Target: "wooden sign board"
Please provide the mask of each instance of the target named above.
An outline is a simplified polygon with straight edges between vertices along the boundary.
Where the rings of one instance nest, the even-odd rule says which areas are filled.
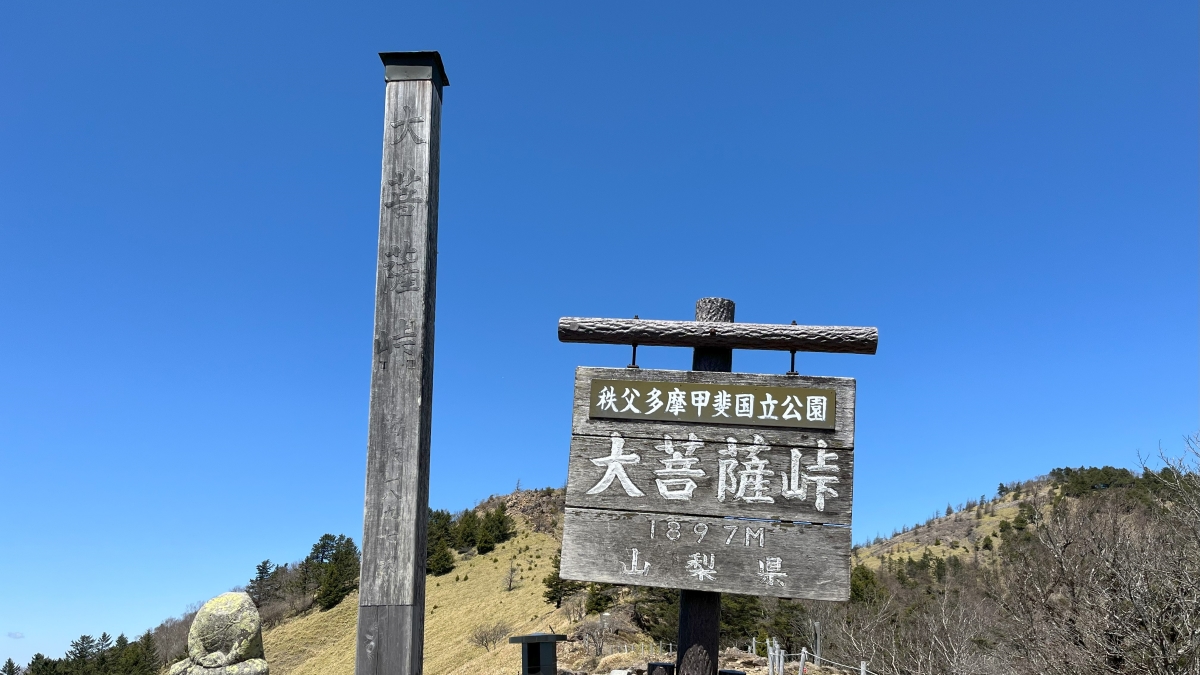
[[[849,592],[855,387],[854,379],[660,370],[577,368],[561,576],[575,580],[826,600],[847,600]]]

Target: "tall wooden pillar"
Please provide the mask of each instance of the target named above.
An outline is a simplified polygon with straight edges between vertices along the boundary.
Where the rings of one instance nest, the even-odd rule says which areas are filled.
[[[356,675],[416,675],[422,671],[427,515],[432,395],[441,96],[448,83],[438,51],[382,53],[386,84],[373,359],[356,659]]]
[[[716,675],[718,668],[721,595],[717,592],[690,590],[682,589],[680,593],[679,627],[676,672],[680,675]],[[732,372],[732,349],[705,347],[696,347],[693,353],[693,371]],[[696,302],[695,321],[718,322],[734,322],[734,301],[722,298],[702,298]]]

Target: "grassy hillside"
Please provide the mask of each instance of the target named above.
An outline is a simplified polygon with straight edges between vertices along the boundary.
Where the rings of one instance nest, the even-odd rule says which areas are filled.
[[[431,675],[511,675],[520,661],[520,647],[505,641],[490,651],[471,644],[467,636],[478,625],[500,621],[510,624],[512,635],[536,632],[572,633],[578,625],[570,621],[566,608],[559,610],[544,600],[542,579],[552,570],[552,559],[560,548],[561,490],[548,498],[545,490],[495,497],[481,507],[488,508],[503,500],[516,522],[516,535],[487,555],[455,554],[456,568],[446,576],[427,576],[424,670]],[[264,649],[273,675],[353,675],[358,594],[354,593],[329,611],[310,610],[264,632]],[[560,667],[595,672],[643,666],[647,660],[673,660],[673,656],[642,652],[653,649],[655,640],[625,621],[616,642],[626,646],[631,652],[610,654],[598,660],[587,646],[575,641],[560,646]],[[765,675],[765,659],[733,651],[722,655],[722,667],[732,667],[756,675]],[[612,614],[627,617],[631,593],[624,591]],[[506,589],[510,562],[517,569],[513,590]],[[810,669],[810,673],[836,672]]]
[[[995,563],[1006,530],[1010,535],[1014,531],[1001,524],[1014,522],[1020,514],[1022,503],[1035,499],[1044,504],[1050,500],[1051,485],[1044,481],[1031,481],[1023,484],[1024,490],[1008,494],[970,509],[959,509],[948,515],[928,520],[924,523],[881,542],[855,549],[854,564],[862,564],[874,571],[878,570],[887,557],[918,559],[927,554],[939,558],[947,558],[953,555],[983,564]],[[992,543],[989,548],[984,548],[983,543],[989,537]]]
[[[568,623],[561,612],[543,600],[541,579],[548,573],[552,556],[558,551],[558,539],[548,534],[532,532],[526,519],[517,512],[518,534],[488,555],[458,558],[454,571],[441,577],[427,577],[425,671],[431,675],[510,673],[520,658],[519,646],[505,643],[489,652],[468,643],[468,633],[482,622],[503,620],[511,624],[514,634],[565,629]],[[358,598],[356,592],[330,611],[312,611],[264,632],[264,646],[272,675],[353,675]],[[514,588],[510,591],[505,589],[510,560],[519,568]]]
[[[812,647],[812,625],[821,622],[825,657],[853,664],[864,658],[877,673],[1011,673],[1143,672],[1193,674],[1200,658],[1200,617],[1200,534],[1200,452],[1193,464],[1140,476],[1122,469],[1055,469],[1049,477],[1001,487],[1001,496],[946,509],[941,515],[854,550],[849,603],[794,601],[727,594],[722,597],[721,644],[744,646],[754,639],[778,638],[790,653]],[[645,664],[643,648],[675,638],[678,593],[644,587],[592,587],[585,602],[593,614],[576,625],[568,620],[566,607],[581,615],[585,600],[576,595],[557,611],[543,600],[541,579],[552,570],[552,559],[559,547],[561,491],[535,491],[494,498],[484,508],[503,500],[517,524],[517,535],[487,555],[458,556],[452,573],[427,579],[425,668],[431,675],[513,673],[520,660],[518,646],[504,643],[489,652],[468,642],[471,630],[485,623],[507,621],[513,634],[541,631],[596,637],[597,612],[608,612],[603,621],[605,639],[621,647],[600,659],[579,640],[560,646],[560,668],[595,673]],[[329,612],[308,612],[265,633],[266,656],[275,675],[308,674],[351,675],[354,657],[356,595]],[[722,652],[720,666],[764,675],[764,660],[734,649]],[[510,563],[516,567],[516,587],[505,590]],[[1168,665],[1155,671],[1144,668],[1155,663]]]
[[[570,633],[574,627],[565,612],[544,601],[542,579],[552,568],[551,559],[559,549],[560,505],[544,498],[543,492],[525,492],[491,499],[484,508],[503,500],[516,521],[517,535],[486,555],[456,555],[456,568],[448,575],[427,577],[425,652],[425,671],[431,675],[487,675],[512,672],[520,658],[519,646],[505,642],[489,651],[469,643],[470,630],[484,623],[503,621],[511,625],[513,635],[540,631]],[[264,632],[265,650],[273,675],[353,675],[357,610],[357,592],[331,610],[323,612],[313,610]],[[1010,497],[938,518],[869,547],[856,548],[854,562],[878,571],[887,558],[919,558],[923,555],[973,557],[979,563],[994,559],[995,552],[978,546],[986,535],[994,538],[998,549],[1001,522],[1015,520],[1021,500]],[[598,662],[578,643],[560,646],[560,666],[599,672],[645,664],[646,658],[641,652],[606,656]],[[765,672],[765,661],[746,654],[725,654],[722,665],[754,673]],[[620,640],[629,644],[653,644],[655,640],[635,629],[627,629]],[[510,561],[518,568],[513,590],[505,590]]]

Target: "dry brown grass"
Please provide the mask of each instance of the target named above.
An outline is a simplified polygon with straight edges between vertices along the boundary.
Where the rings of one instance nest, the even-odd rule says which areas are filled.
[[[569,625],[563,613],[544,601],[541,580],[550,571],[552,558],[560,544],[550,535],[533,533],[522,527],[520,533],[488,555],[459,560],[454,571],[444,576],[427,578],[424,670],[431,675],[469,674],[473,675],[510,674],[520,667],[520,646],[504,642],[490,652],[469,644],[467,636],[481,622],[508,621],[516,634],[562,631]],[[336,607],[326,612],[313,611],[264,632],[264,646],[272,675],[353,675],[358,594],[352,594]],[[511,557],[521,567],[513,591],[503,590]]]
[[[980,563],[990,563],[995,561],[995,551],[974,551],[972,541],[980,541],[986,536],[991,536],[997,548],[1000,543],[999,525],[1001,520],[1014,520],[1018,513],[1020,500],[1009,495],[991,504],[994,508],[995,514],[976,519],[973,511],[965,511],[955,515],[938,518],[928,525],[896,536],[879,544],[859,549],[854,555],[853,564],[863,564],[873,570],[878,568],[889,553],[898,560],[910,556],[918,560],[928,549],[932,555],[944,558],[954,554],[965,560],[977,555]],[[1040,491],[1043,498],[1049,497],[1050,490],[1047,486]],[[957,541],[959,545],[954,550],[950,546],[951,541]]]
[[[513,635],[537,632],[570,633],[571,625],[565,614],[544,601],[542,579],[550,571],[552,558],[559,549],[559,541],[552,535],[530,531],[530,523],[517,514],[518,535],[489,554],[458,560],[455,569],[448,575],[427,578],[424,671],[430,675],[510,675],[520,668],[520,647],[505,640],[490,652],[469,643],[468,636],[479,624],[506,621],[513,627]],[[354,592],[335,608],[324,612],[312,610],[264,632],[264,647],[272,675],[353,675],[354,667],[358,594]],[[647,658],[636,652],[606,656],[602,661],[584,653],[581,644],[560,645],[560,666],[584,666],[591,671],[643,666]],[[515,556],[519,576],[513,591],[504,591],[510,560]],[[722,665],[748,670],[749,675],[765,675],[766,668],[731,663]],[[998,523],[1001,513],[999,508],[996,517],[987,519],[988,524]],[[918,548],[921,546],[900,541],[899,546]],[[671,658],[656,654],[653,659]]]
[[[284,622],[264,632],[264,649],[272,675],[353,675],[354,665],[358,593],[354,592],[332,609],[324,612],[313,610],[301,616]]]

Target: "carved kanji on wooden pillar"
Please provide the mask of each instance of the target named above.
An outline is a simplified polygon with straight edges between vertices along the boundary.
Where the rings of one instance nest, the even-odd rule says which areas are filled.
[[[438,52],[402,52],[380,54],[385,66],[386,93],[369,431],[355,675],[415,675],[422,670],[424,597],[433,362],[441,96],[448,83]]]

